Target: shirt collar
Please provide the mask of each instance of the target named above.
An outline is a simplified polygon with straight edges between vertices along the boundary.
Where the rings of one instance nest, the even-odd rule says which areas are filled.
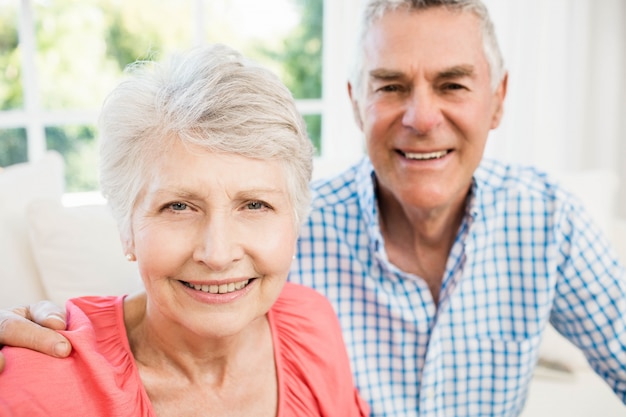
[[[359,203],[362,220],[367,226],[368,233],[377,251],[382,248],[383,241],[379,221],[379,213],[376,194],[375,195],[376,183],[376,176],[369,157],[365,157],[358,163],[355,178],[355,182],[357,189]]]
[[[503,182],[506,177],[506,165],[489,159],[483,159],[474,174],[466,209],[467,218],[475,220],[481,215],[486,204],[491,204],[484,199],[494,197],[494,191],[504,186]],[[380,230],[378,205],[375,192],[376,186],[376,176],[372,164],[368,157],[364,157],[357,165],[355,179],[362,218],[368,229],[368,233],[376,245],[377,250],[383,242]]]

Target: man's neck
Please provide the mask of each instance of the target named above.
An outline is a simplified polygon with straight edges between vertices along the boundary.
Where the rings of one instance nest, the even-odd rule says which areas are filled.
[[[406,207],[402,205],[395,199],[383,195],[378,198],[381,232],[385,242],[385,248],[389,261],[402,270],[420,277],[428,284],[435,303],[437,303],[449,255],[462,221],[465,210],[466,199],[444,208],[424,210],[413,207]]]

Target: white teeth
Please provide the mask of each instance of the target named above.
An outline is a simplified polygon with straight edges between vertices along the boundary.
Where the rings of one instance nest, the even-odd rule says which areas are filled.
[[[185,282],[185,285],[196,290],[208,293],[215,294],[224,294],[233,292],[241,289],[248,285],[249,280],[226,284],[216,285],[209,285],[205,284],[201,285],[197,284],[190,284]]]
[[[446,150],[442,151],[441,151],[426,153],[405,153],[404,155],[407,159],[422,160],[436,159],[441,158],[447,154],[449,152]]]

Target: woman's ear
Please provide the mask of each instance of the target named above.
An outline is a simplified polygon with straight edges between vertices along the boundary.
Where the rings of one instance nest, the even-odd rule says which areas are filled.
[[[126,258],[129,262],[133,262],[136,261],[136,256],[134,252],[134,244],[132,239],[130,236],[126,236],[124,233],[120,233],[120,239],[122,246],[123,252]]]

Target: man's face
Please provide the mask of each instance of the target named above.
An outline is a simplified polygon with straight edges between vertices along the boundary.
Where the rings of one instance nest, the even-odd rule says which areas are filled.
[[[494,92],[490,85],[490,70],[484,54],[481,31],[478,18],[470,13],[451,12],[441,7],[418,12],[395,11],[386,14],[373,25],[364,42],[364,82],[362,93],[357,97],[350,85],[350,92],[358,124],[364,133],[368,152],[376,171],[382,198],[392,197],[406,208],[414,208],[428,212],[458,208],[463,203],[469,189],[472,176],[482,157],[489,131],[499,125],[506,88],[506,77]]]

